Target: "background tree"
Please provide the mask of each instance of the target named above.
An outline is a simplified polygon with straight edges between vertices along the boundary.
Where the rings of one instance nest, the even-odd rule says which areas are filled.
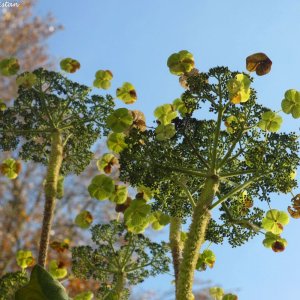
[[[2,250],[0,256],[0,275],[3,275],[6,271],[15,270],[17,267],[15,259],[15,254],[17,250],[25,246],[26,248],[35,243],[36,239],[34,232],[30,230],[41,217],[41,209],[40,204],[41,194],[37,189],[33,189],[33,185],[41,186],[44,172],[41,168],[37,168],[34,164],[29,165],[23,165],[23,171],[18,178],[12,181],[1,176],[1,196],[0,219],[2,226],[2,230],[0,233],[0,246]],[[45,17],[34,16],[33,11],[35,5],[35,1],[29,0],[24,0],[18,8],[1,9],[0,24],[1,31],[0,52],[0,59],[12,56],[18,56],[20,62],[25,70],[32,70],[38,67],[53,65],[53,60],[47,52],[47,46],[46,42],[49,37],[58,30],[62,29],[62,26],[57,24],[54,18],[49,14]],[[8,104],[17,95],[17,86],[14,77],[8,77],[0,76],[0,99]],[[11,155],[9,152],[3,154],[1,160]],[[26,230],[23,229],[26,222]]]

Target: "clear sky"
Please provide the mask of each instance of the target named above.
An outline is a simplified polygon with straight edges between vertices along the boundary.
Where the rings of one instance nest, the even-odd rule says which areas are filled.
[[[72,57],[78,59],[82,66],[78,74],[69,76],[90,85],[97,69],[111,69],[114,74],[113,90],[125,81],[133,83],[137,90],[139,100],[131,107],[143,110],[150,121],[155,107],[161,104],[171,102],[183,92],[178,83],[178,78],[170,74],[165,64],[169,55],[183,49],[188,50],[194,54],[197,66],[202,72],[217,65],[225,65],[234,70],[245,71],[245,57],[256,52],[265,52],[273,61],[272,72],[266,76],[256,78],[254,85],[258,92],[259,102],[276,110],[280,110],[280,104],[285,90],[292,88],[300,90],[300,51],[300,1],[294,0],[259,0],[246,1],[230,0],[153,0],[149,1],[141,0],[82,0],[44,0],[38,2],[37,12],[41,15],[51,10],[58,20],[66,28],[52,37],[49,42],[49,52],[57,58]],[[197,278],[211,281],[229,291],[238,291],[239,299],[244,300],[262,299],[271,300],[288,300],[299,299],[299,277],[300,221],[292,220],[284,232],[289,244],[284,253],[274,253],[261,245],[262,237],[258,237],[241,247],[233,249],[227,244],[212,247],[218,257],[214,269],[198,274]],[[162,290],[169,288],[170,276],[163,276],[145,283],[142,288]],[[291,197],[288,195],[274,196],[273,207],[286,209]],[[299,121],[282,114],[284,118],[283,130],[299,130]]]

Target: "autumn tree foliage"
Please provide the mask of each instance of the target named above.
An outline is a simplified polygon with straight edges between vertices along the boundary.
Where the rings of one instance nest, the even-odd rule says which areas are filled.
[[[0,220],[2,229],[0,233],[0,247],[2,250],[0,256],[0,274],[16,268],[14,251],[20,247],[34,243],[35,237],[31,230],[34,226],[35,220],[40,220],[40,207],[39,205],[41,193],[33,189],[34,184],[41,187],[44,171],[34,165],[23,165],[23,171],[20,177],[10,182],[1,177],[1,197]],[[0,59],[17,56],[19,61],[26,70],[31,70],[40,66],[52,66],[53,60],[47,52],[47,48],[46,41],[51,35],[62,28],[61,25],[58,25],[50,14],[44,17],[35,16],[33,12],[35,1],[30,0],[26,0],[18,7],[1,9],[0,24],[1,35],[0,48]],[[17,86],[15,78],[0,76],[0,97],[2,106],[8,105],[17,95]],[[6,152],[1,155],[2,158],[11,155]],[[26,230],[23,229],[26,223]],[[29,217],[28,212],[31,212]]]

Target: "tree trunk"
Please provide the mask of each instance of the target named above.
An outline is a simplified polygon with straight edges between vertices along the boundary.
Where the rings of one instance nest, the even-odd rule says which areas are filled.
[[[49,158],[49,161],[44,189],[45,193],[45,203],[40,243],[38,262],[42,267],[45,267],[47,256],[50,234],[51,227],[55,208],[56,195],[57,191],[57,184],[63,158],[63,147],[62,138],[60,132],[54,132],[51,137],[52,138],[51,145],[51,150]]]
[[[180,264],[178,280],[176,298],[178,300],[192,300],[193,298],[192,290],[194,278],[194,273],[201,246],[205,240],[205,234],[207,227],[209,221],[211,217],[210,215],[209,208],[211,204],[216,192],[218,188],[218,179],[213,176],[206,180],[205,184],[202,191],[200,198],[194,210],[192,220],[183,252],[183,256],[181,264]]]

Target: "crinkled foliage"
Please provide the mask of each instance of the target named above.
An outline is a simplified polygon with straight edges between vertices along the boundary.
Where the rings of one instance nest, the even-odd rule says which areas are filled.
[[[20,158],[46,164],[50,150],[50,134],[58,130],[62,133],[64,145],[64,158],[62,166],[62,173],[66,174],[72,172],[78,174],[88,165],[92,156],[90,148],[100,136],[108,134],[105,125],[107,116],[113,111],[114,104],[111,96],[107,96],[89,95],[90,91],[88,87],[69,80],[65,77],[58,73],[41,69],[37,69],[32,73],[37,77],[37,81],[29,88],[22,85],[19,87],[18,96],[12,106],[0,112],[0,149],[5,151],[15,149],[21,142]]]
[[[101,298],[109,294],[113,294],[116,287],[118,277],[122,272],[125,276],[125,286],[135,285],[143,281],[149,276],[153,276],[168,271],[168,265],[171,261],[166,255],[168,248],[164,241],[160,244],[152,242],[142,234],[133,234],[127,231],[124,224],[113,221],[108,224],[96,225],[91,229],[93,242],[97,245],[95,248],[88,246],[80,246],[72,249],[72,269],[75,276],[83,279],[93,278],[101,283],[97,296]],[[124,293],[123,299],[127,299],[129,293]]]

